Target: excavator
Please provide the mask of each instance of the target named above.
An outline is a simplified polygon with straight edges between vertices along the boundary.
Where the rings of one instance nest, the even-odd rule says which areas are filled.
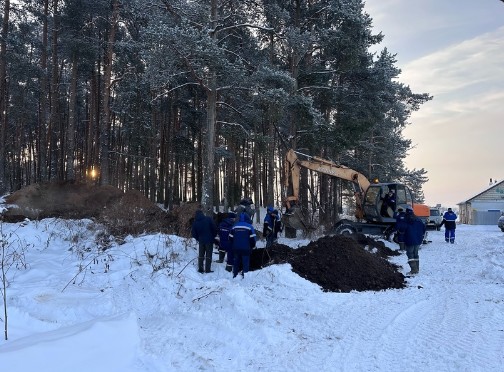
[[[416,216],[421,218],[426,223],[430,214],[429,206],[415,203],[410,189],[402,183],[372,183],[362,174],[352,169],[325,159],[304,154],[291,149],[286,152],[285,177],[285,196],[284,203],[286,208],[283,219],[286,226],[298,230],[306,230],[310,227],[303,215],[299,203],[300,170],[304,168],[351,182],[353,186],[355,199],[355,221],[348,219],[341,219],[335,224],[333,234],[349,235],[359,233],[382,236],[389,239],[394,229],[395,221],[394,214],[399,206],[405,210],[408,206],[412,208]],[[382,208],[383,198],[391,190],[395,195],[395,208]],[[290,196],[288,190],[292,190]]]

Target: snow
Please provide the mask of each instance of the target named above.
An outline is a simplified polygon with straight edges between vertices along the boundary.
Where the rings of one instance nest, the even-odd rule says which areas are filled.
[[[455,245],[445,243],[443,231],[429,231],[430,243],[421,247],[420,254],[420,274],[408,279],[407,289],[376,292],[324,293],[318,286],[293,273],[289,264],[273,265],[234,279],[224,269],[224,264],[213,263],[214,274],[200,274],[196,272],[197,249],[195,240],[160,234],[126,238],[122,244],[109,241],[91,220],[47,220],[18,223],[0,223],[0,234],[5,252],[25,250],[19,267],[7,266],[7,300],[8,340],[0,339],[0,363],[2,371],[94,372],[105,371],[129,372],[195,371],[504,371],[504,234],[495,226],[458,225]],[[295,247],[306,245],[307,241],[281,238],[279,242]],[[390,259],[408,271],[405,254]],[[5,327],[5,318],[2,305],[0,324]],[[386,242],[387,246],[397,250],[395,243]]]

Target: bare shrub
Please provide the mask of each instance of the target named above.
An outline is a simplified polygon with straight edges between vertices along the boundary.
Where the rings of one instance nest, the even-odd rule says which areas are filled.
[[[191,203],[186,203],[179,206],[174,209],[171,214],[176,223],[177,230],[174,232],[181,237],[190,238],[191,234],[192,223],[194,219],[196,211],[200,208],[200,203],[194,202],[189,202]]]
[[[28,248],[28,244],[24,242],[13,232],[8,234],[4,233],[2,223],[0,220],[0,262],[1,284],[0,292],[1,292],[3,301],[4,325],[4,339],[8,341],[8,318],[7,295],[7,289],[9,285],[9,279],[7,275],[11,268],[22,269],[26,269],[28,265],[25,260],[25,252]]]
[[[170,221],[166,213],[137,190],[130,190],[124,194],[120,200],[103,210],[99,218],[109,229],[111,234],[115,236],[138,235],[138,234],[156,232],[167,232],[172,230]]]

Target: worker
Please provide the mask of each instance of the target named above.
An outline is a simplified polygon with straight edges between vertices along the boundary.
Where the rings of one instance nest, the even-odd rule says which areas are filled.
[[[229,234],[229,237],[234,256],[233,267],[233,277],[234,279],[241,270],[242,278],[249,271],[250,263],[250,257],[252,250],[256,245],[256,235],[254,227],[246,220],[250,217],[244,212],[242,212],[239,217],[239,221],[233,226]]]
[[[247,214],[249,223],[252,223],[252,218],[255,213],[255,209],[253,208],[253,204],[254,204],[251,198],[249,197],[245,197],[241,199],[239,204],[236,208],[234,212],[236,213],[236,221],[237,223],[242,212],[244,212]]]
[[[418,253],[420,245],[422,244],[426,229],[425,223],[419,218],[415,215],[412,208],[409,205],[406,209],[406,227],[404,237],[404,243],[408,260],[408,263],[410,267],[410,272],[406,275],[416,275],[419,271],[419,255]]]
[[[226,216],[220,223],[218,227],[218,240],[219,254],[219,258],[216,262],[220,263],[224,262],[224,258],[226,258],[226,271],[231,272],[232,270],[234,259],[233,253],[231,247],[231,243],[229,238],[229,234],[235,222],[235,213],[229,212]]]
[[[444,213],[442,223],[441,221],[440,227],[444,225],[445,227],[445,241],[454,244],[455,239],[455,235],[456,223],[457,216],[452,210],[452,208],[448,208],[448,210]]]
[[[268,206],[266,215],[264,219],[263,230],[263,235],[266,239],[266,248],[270,248],[277,240],[278,236],[278,233],[282,230],[280,216],[279,212],[271,206]]]
[[[404,251],[405,249],[404,239],[405,231],[407,226],[406,221],[406,214],[403,208],[399,207],[395,215],[396,222],[395,227],[397,239],[399,246],[400,251]]]
[[[214,239],[217,234],[217,228],[212,218],[204,215],[203,211],[200,209],[196,211],[194,222],[192,226],[192,237],[196,239],[199,243],[198,266],[198,273],[209,273],[213,272],[211,268]],[[206,267],[202,267],[204,263]]]
[[[390,189],[386,195],[382,198],[382,203],[380,212],[383,217],[392,217],[394,213],[396,204],[395,195],[394,190]]]

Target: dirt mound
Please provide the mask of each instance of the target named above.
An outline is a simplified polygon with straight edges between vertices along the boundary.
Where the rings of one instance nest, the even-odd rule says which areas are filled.
[[[32,184],[6,197],[6,203],[10,205],[7,211],[3,215],[4,219],[11,222],[17,220],[26,218],[33,219],[39,219],[51,217],[59,217],[73,219],[98,217],[102,210],[116,202],[122,197],[123,193],[118,189],[111,186],[98,186],[84,183],[64,182],[49,183]]]
[[[112,186],[100,186],[86,183],[68,182],[47,182],[49,183],[32,184],[6,197],[7,210],[2,213],[2,220],[9,222],[18,222],[26,218],[35,220],[52,217],[67,219],[91,218],[105,225],[111,234],[116,236],[135,235],[147,232],[156,232],[175,233],[177,229],[177,217],[166,213],[137,190],[131,190],[124,192]]]
[[[201,204],[195,202],[183,204],[174,208],[172,211],[166,212],[143,195],[140,191],[134,190],[122,191],[112,186],[101,186],[87,183],[67,182],[46,182],[48,183],[33,184],[23,188],[6,197],[7,210],[2,213],[1,217],[4,222],[17,222],[22,221],[26,218],[36,220],[53,217],[68,219],[92,218],[105,225],[111,234],[120,237],[130,234],[137,235],[142,233],[159,232],[178,235],[187,238],[191,237],[191,228],[195,213]]]
[[[339,236],[326,236],[297,249],[278,244],[267,250],[263,249],[254,250],[251,259],[251,271],[271,264],[290,263],[293,271],[302,277],[321,286],[324,291],[335,292],[365,291],[370,290],[377,291],[395,288],[404,288],[406,284],[404,275],[398,271],[399,267],[391,263],[384,257],[400,253],[386,248],[383,243],[364,236],[355,239],[351,237]]]

